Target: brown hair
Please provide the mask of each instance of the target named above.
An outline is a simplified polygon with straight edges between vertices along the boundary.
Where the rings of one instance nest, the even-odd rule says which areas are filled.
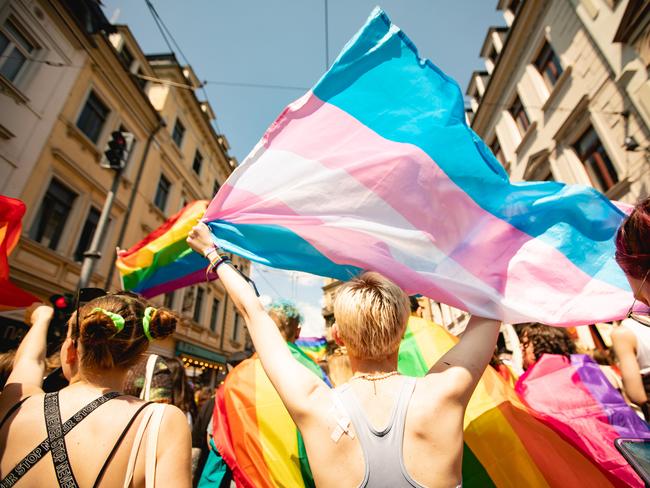
[[[149,342],[144,332],[143,323],[145,309],[150,305],[147,301],[132,293],[120,292],[100,297],[80,307],[79,312],[79,330],[77,330],[76,313],[72,315],[68,323],[71,330],[70,335],[73,340],[78,340],[82,347],[80,357],[81,364],[85,367],[95,369],[127,368],[136,363],[140,356],[147,348]],[[172,333],[180,320],[176,314],[168,310],[160,308],[153,311],[150,317],[149,332],[152,339],[164,338]],[[107,314],[96,310],[97,307],[119,315],[124,319],[124,328],[118,331],[112,319]]]
[[[275,323],[286,342],[293,342],[296,338],[297,331],[301,324],[300,321],[300,317],[293,317],[289,316],[280,309],[273,308],[268,310],[268,314]]]
[[[334,302],[334,315],[341,338],[351,354],[361,359],[379,359],[397,350],[404,333],[410,310],[408,297],[397,285],[377,272],[366,272],[340,286]]]
[[[626,274],[637,279],[643,279],[650,269],[650,196],[638,203],[630,214],[624,221],[618,230],[616,238],[616,261]]]
[[[576,353],[576,348],[575,344],[569,335],[566,329],[558,327],[553,327],[535,323],[525,325],[521,330],[519,336],[521,339],[525,338],[531,343],[536,362],[544,354],[556,354],[568,357],[572,354]]]

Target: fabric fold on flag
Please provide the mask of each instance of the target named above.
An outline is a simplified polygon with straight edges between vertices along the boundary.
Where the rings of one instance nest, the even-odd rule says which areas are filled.
[[[39,298],[27,292],[15,285],[10,281],[10,272],[8,258],[20,239],[22,227],[22,219],[26,210],[25,204],[20,200],[0,195],[0,311],[3,311],[27,307],[33,303],[41,301]]]
[[[204,257],[191,250],[187,244],[186,239],[190,231],[204,214],[208,204],[207,200],[199,200],[190,203],[139,242],[127,250],[123,250],[118,253],[116,265],[120,273],[124,289],[135,292],[149,298],[181,288],[205,281],[207,262]],[[216,279],[216,274],[210,274],[209,279]]]
[[[642,482],[626,461],[614,446],[614,440],[619,437],[644,438],[650,439],[650,427],[626,403],[620,393],[614,388],[595,362],[589,356],[578,354],[572,355],[570,359],[560,355],[547,355],[543,356],[522,375],[516,385],[516,391],[533,413],[556,431],[616,479],[619,486],[643,486]]]
[[[579,428],[578,435],[566,436],[564,431],[575,433],[574,422],[581,426],[592,414],[576,408],[572,410],[571,419],[564,417],[553,420],[526,405],[495,370],[488,366],[467,406],[464,423],[464,447],[462,473],[463,487],[514,487],[533,486],[538,487],[597,486],[642,486],[641,481],[629,466],[623,470],[623,458],[612,453],[615,449],[610,439],[614,428],[635,436],[644,432],[643,426],[624,413],[625,409],[618,405],[609,417],[601,418],[603,430],[611,432],[608,437],[599,437],[598,433]],[[410,317],[404,338],[400,346],[398,368],[403,375],[424,376],[433,364],[459,340],[438,325],[417,317]],[[558,385],[549,380],[544,390],[537,393],[534,397],[552,403],[556,400],[568,405],[575,401],[576,384],[564,382]],[[614,420],[620,413],[627,419],[624,423]],[[593,455],[598,451],[607,453],[606,457]],[[615,457],[617,470],[610,472]],[[591,443],[591,450],[583,448],[585,443]],[[598,411],[601,415],[604,410],[599,403]],[[604,396],[611,401],[611,393]],[[626,409],[634,415],[631,409],[625,405]]]
[[[301,435],[263,369],[259,357],[255,355],[241,363],[230,372],[216,398],[213,424],[215,444],[220,455],[228,465],[238,486],[249,488],[273,488],[282,486],[303,487],[314,487],[314,482]],[[294,358],[330,386],[329,380],[321,368],[294,344],[287,344]]]
[[[620,319],[633,299],[627,281],[614,260],[614,235],[625,214],[592,187],[551,182],[510,183],[503,167],[465,121],[463,96],[457,84],[430,61],[420,57],[412,41],[377,8],[314,88],[283,111],[242,164],[233,173],[210,204],[204,217],[221,248],[272,267],[302,271],[345,280],[365,269],[382,272],[410,294],[420,294],[476,314],[515,323],[535,321],[564,326]]]

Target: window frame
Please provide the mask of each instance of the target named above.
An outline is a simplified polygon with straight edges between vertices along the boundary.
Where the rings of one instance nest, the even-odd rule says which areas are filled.
[[[512,117],[519,131],[521,136],[525,135],[531,125],[531,120],[527,113],[519,95],[517,94],[514,98],[508,109],[508,111]]]
[[[23,23],[18,20],[15,15],[9,14],[0,24],[0,33],[7,38],[8,42],[4,50],[0,52],[0,66],[0,70],[8,63],[13,50],[17,49],[24,59],[11,78],[0,72],[0,76],[15,86],[20,83],[22,77],[29,67],[41,49],[40,45],[25,27]],[[30,45],[32,51],[28,51],[21,41],[14,36],[4,25],[10,24],[15,32],[24,39],[21,39]]]
[[[77,199],[80,194],[55,177],[52,177],[49,182],[45,191],[41,198],[41,202],[35,218],[32,222],[28,236],[36,242],[54,251],[59,250],[60,241],[68,224],[70,215]],[[53,204],[62,203],[60,198],[58,202],[50,202],[46,204],[50,190],[53,184],[60,186],[63,191],[72,195],[67,210],[60,212],[64,217],[61,223],[56,234],[55,239],[51,239],[47,245],[42,242],[46,228],[46,222],[51,220],[50,218],[44,219],[44,215],[47,209],[54,211]],[[50,200],[57,200],[57,195],[51,195]]]
[[[197,286],[195,291],[192,318],[194,322],[199,323],[201,322],[204,297],[205,295],[205,291],[201,286]]]
[[[158,183],[156,187],[156,192],[154,196],[153,202],[154,206],[164,213],[166,209],[171,191],[172,183],[161,171],[160,176]],[[161,190],[161,184],[164,180],[167,184],[166,193],[164,199],[161,206],[159,202],[159,197]]]
[[[211,311],[209,323],[209,330],[215,333],[217,332],[217,330],[219,319],[218,317],[221,309],[221,300],[215,297],[213,297],[211,308]]]
[[[91,87],[88,92],[77,118],[75,125],[79,131],[85,135],[93,144],[97,145],[107,125],[108,120],[112,112],[110,107],[102,98],[95,89]],[[98,103],[101,109],[103,107],[106,111],[103,119],[101,119],[101,123],[96,133],[93,138],[92,131],[87,132],[81,124],[83,118],[91,99]],[[90,110],[97,109],[92,107]]]
[[[180,117],[177,117],[174,125],[172,131],[171,137],[174,142],[178,148],[181,148],[184,138],[186,132],[186,128],[180,119]],[[177,132],[180,132],[180,135],[177,135]]]
[[[615,165],[594,125],[590,123],[585,130],[582,131],[580,136],[576,138],[572,146],[575,153],[582,165],[592,186],[601,192],[606,193],[619,183],[621,180]],[[581,151],[581,142],[585,140],[591,132],[595,139]],[[602,158],[604,153],[605,159]],[[594,157],[593,161],[589,160]]]
[[[73,255],[73,259],[77,262],[82,262],[84,258],[83,254],[87,251],[91,244],[98,226],[99,220],[101,216],[101,210],[95,206],[91,205],[88,210],[86,214],[79,238],[77,240],[77,244]],[[94,228],[89,233],[85,249],[81,249],[80,247],[82,244],[82,240],[87,229],[89,223],[90,217],[93,212],[95,212],[97,216],[97,220],[94,225]]]
[[[199,149],[197,148],[195,152],[192,164],[192,169],[194,173],[198,176],[200,176],[203,165],[204,158]],[[197,165],[197,158],[198,160],[198,171],[196,167]]]
[[[562,75],[564,71],[560,58],[554,50],[548,40],[545,40],[534,61],[533,64],[541,76],[548,89],[552,91],[555,86]],[[551,69],[552,73],[549,73],[549,69]]]

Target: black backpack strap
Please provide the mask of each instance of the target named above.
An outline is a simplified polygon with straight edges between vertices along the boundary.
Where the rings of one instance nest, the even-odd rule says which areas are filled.
[[[45,422],[52,459],[59,486],[69,488],[78,488],[78,484],[75,478],[70,464],[63,431],[63,425],[60,412],[59,399],[59,391],[51,393],[46,393],[44,401],[44,412]]]
[[[45,439],[21,460],[5,478],[0,481],[0,488],[8,488],[13,486],[35,465],[50,451],[49,428],[48,429],[48,438]],[[65,436],[91,413],[100,406],[112,399],[121,395],[121,393],[115,392],[110,392],[94,400],[78,411],[67,421],[62,426],[62,435]],[[58,397],[57,399],[57,409],[58,407]]]

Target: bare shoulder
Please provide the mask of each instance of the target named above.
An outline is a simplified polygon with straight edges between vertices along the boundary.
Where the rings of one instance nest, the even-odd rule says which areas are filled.
[[[624,327],[616,327],[611,334],[611,338],[613,342],[614,347],[619,346],[626,346],[624,345],[636,346],[636,337],[634,333],[630,330]]]
[[[174,432],[176,436],[183,431],[189,432],[189,426],[186,414],[176,406],[167,404],[164,407],[164,412],[161,425],[161,435],[164,435],[166,431]]]
[[[45,395],[42,389],[36,386],[19,383],[11,383],[6,385],[0,394],[0,419],[17,403],[22,400],[32,396]]]

